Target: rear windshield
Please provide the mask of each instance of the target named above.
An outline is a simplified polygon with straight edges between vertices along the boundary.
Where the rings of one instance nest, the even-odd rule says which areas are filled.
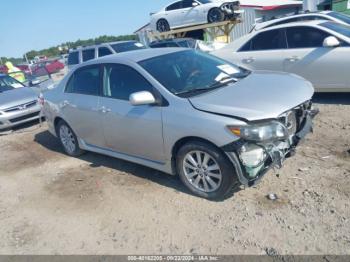
[[[130,51],[142,49],[145,49],[145,46],[140,43],[136,42],[125,42],[123,43],[119,43],[113,44],[110,46],[114,49],[116,53],[120,53]]]
[[[332,17],[333,17],[342,21],[350,25],[350,16],[345,15],[337,12],[331,12],[327,14]]]
[[[71,52],[70,54],[69,52],[68,61],[68,65],[74,65],[79,64],[79,52]]]
[[[350,37],[350,26],[345,25],[334,22],[324,22],[326,23],[322,23],[321,26],[336,32],[343,35],[347,37]]]

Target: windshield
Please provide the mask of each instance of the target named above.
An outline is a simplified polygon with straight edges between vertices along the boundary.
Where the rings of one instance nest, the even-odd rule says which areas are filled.
[[[143,49],[145,49],[145,46],[143,44],[136,42],[123,42],[125,43],[120,43],[112,44],[111,46],[115,51],[115,52],[119,53],[136,50]]]
[[[248,75],[249,71],[228,63],[220,59],[196,50],[186,50],[152,58],[138,63],[167,89],[174,94],[184,97],[188,97],[215,89],[228,84]]]
[[[2,76],[4,77],[0,77],[0,92],[4,92],[12,90],[18,88],[24,87],[24,85],[18,81],[13,78],[9,76]]]
[[[347,37],[350,37],[350,26],[345,25],[334,22],[327,22],[320,24],[321,26],[336,32],[343,35]]]
[[[345,15],[337,12],[331,12],[327,14],[332,17],[333,17],[342,21],[350,25],[350,16]]]

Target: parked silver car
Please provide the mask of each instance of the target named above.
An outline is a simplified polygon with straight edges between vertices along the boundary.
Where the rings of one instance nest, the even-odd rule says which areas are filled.
[[[199,51],[175,48],[141,50],[106,57],[84,63],[68,74],[56,88],[47,92],[44,107],[44,112],[51,132],[59,138],[66,153],[72,156],[78,156],[85,150],[91,151],[134,162],[172,174],[178,174],[185,185],[196,195],[210,199],[222,198],[238,185],[253,186],[271,167],[281,167],[284,159],[292,155],[300,140],[312,130],[312,112],[310,100],[314,92],[312,85],[300,77],[284,73],[262,72],[251,72]]]
[[[264,70],[283,71],[299,75],[311,82],[317,92],[350,92],[350,79],[348,75],[349,69],[346,65],[350,58],[350,26],[345,25],[329,21],[319,20],[283,24],[252,32],[236,40],[219,50],[210,53],[214,55],[231,62],[253,70]]]
[[[30,88],[25,86],[21,83],[8,75],[4,75],[0,74],[0,130],[8,129],[21,124],[38,119],[42,107],[38,104],[38,97],[36,93]]]

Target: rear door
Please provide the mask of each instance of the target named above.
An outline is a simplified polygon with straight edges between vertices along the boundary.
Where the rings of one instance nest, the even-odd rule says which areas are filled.
[[[103,96],[100,103],[101,112],[103,112],[103,128],[106,141],[106,147],[116,152],[158,162],[164,162],[163,140],[162,127],[162,108],[158,106],[148,105],[134,106],[129,102],[129,98],[132,93],[142,91],[148,91],[154,93],[155,91],[152,86],[143,76],[130,66],[119,64],[109,64],[104,67],[104,75]]]
[[[101,127],[102,121],[101,123],[100,113],[98,110],[99,96],[101,88],[102,78],[100,67],[99,65],[89,66],[83,67],[74,72],[69,80],[65,89],[65,98],[60,107],[65,119],[77,135],[80,138],[84,140],[84,142],[90,145],[103,146],[105,141],[104,142],[103,130]]]
[[[243,66],[252,70],[266,70],[283,71],[283,61],[282,57],[283,51],[286,47],[286,40],[285,36],[284,29],[276,29],[272,30],[266,31],[259,33],[244,44],[234,55],[234,60],[239,64]]]
[[[284,50],[283,54],[284,66],[284,71],[297,74],[312,82],[315,88],[321,91],[331,91],[331,90],[347,88],[349,83],[348,78],[349,68],[345,65],[349,63],[349,53],[350,49],[348,44],[342,43],[342,46],[334,48],[323,47],[324,39],[332,35],[331,34],[318,28],[305,26],[298,26],[296,27],[290,27],[286,29],[288,44],[288,49]]]

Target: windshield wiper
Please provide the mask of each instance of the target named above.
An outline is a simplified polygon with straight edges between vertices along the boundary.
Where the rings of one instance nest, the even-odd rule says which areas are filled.
[[[220,80],[214,83],[209,86],[209,89],[213,89],[220,88],[220,87],[228,85],[229,83],[236,82],[239,80],[235,78],[234,78],[231,76],[227,76],[220,79]]]

